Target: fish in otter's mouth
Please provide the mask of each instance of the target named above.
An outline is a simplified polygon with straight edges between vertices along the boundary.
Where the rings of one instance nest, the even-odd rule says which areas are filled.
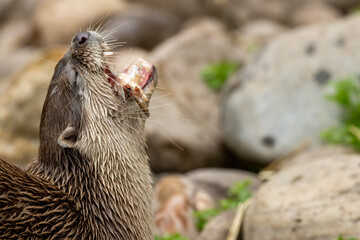
[[[113,53],[103,37],[95,31],[88,31],[77,34],[72,41],[73,56],[86,67],[90,70],[102,71],[106,76],[111,88],[113,89],[116,95],[120,97],[126,102],[133,98],[147,117],[149,116],[149,112],[148,108],[150,92],[156,87],[156,81],[152,81],[157,78],[157,72],[156,67],[140,58],[124,70],[119,74],[115,74],[110,68],[107,60]],[[146,88],[152,88],[150,90]]]
[[[127,100],[131,97],[137,102],[139,106],[148,117],[149,113],[147,106],[149,100],[143,90],[146,87],[153,81],[156,70],[153,65],[140,58],[136,62],[131,65],[116,76],[112,72],[108,67],[104,67],[104,71],[108,78],[109,84],[113,87],[116,93],[120,94],[123,99]],[[109,52],[105,52],[103,53],[109,54]]]

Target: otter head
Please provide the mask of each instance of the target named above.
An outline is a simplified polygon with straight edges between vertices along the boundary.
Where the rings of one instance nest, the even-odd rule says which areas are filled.
[[[157,76],[156,67],[140,59],[118,74],[113,73],[109,66],[109,57],[112,53],[103,36],[93,31],[78,33],[72,40],[70,48],[57,65],[49,87],[47,96],[44,104],[40,130],[40,141],[39,160],[43,154],[47,159],[66,149],[76,149],[80,152],[90,152],[89,154],[99,154],[95,151],[101,151],[101,145],[120,144],[116,141],[130,141],[134,138],[134,142],[138,141],[134,135],[144,135],[144,121],[149,114],[147,109],[149,101],[157,83]]]

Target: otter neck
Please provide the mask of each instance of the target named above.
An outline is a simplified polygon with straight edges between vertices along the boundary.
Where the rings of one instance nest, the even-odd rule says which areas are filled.
[[[48,146],[48,142],[42,140],[39,151],[39,158],[31,166],[29,171],[52,182],[74,199],[83,215],[84,219],[88,222],[91,233],[95,239],[152,239],[152,185],[147,157],[145,151],[145,138],[143,134],[139,134],[135,127],[124,124],[113,127],[108,118],[104,119],[100,117],[88,122],[87,128],[83,130],[75,149],[63,148],[58,145],[54,146]]]

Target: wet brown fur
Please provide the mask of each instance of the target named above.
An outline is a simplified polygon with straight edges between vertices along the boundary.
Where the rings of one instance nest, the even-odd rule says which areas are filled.
[[[43,108],[40,130],[40,143],[38,159],[31,163],[29,169],[25,172],[0,160],[0,239],[108,239],[145,240],[153,238],[153,217],[151,211],[152,187],[148,161],[145,151],[145,141],[144,128],[145,116],[133,100],[126,101],[120,100],[106,80],[107,76],[102,71],[105,60],[102,55],[101,44],[103,40],[99,34],[91,33],[89,44],[82,48],[73,45],[56,67]],[[150,97],[155,86],[151,85],[145,93]]]

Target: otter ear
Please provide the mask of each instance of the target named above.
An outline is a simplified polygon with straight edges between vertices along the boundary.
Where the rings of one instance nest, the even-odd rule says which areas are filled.
[[[60,135],[58,139],[58,143],[61,147],[66,148],[74,148],[77,140],[78,134],[78,130],[73,127],[68,126]]]

